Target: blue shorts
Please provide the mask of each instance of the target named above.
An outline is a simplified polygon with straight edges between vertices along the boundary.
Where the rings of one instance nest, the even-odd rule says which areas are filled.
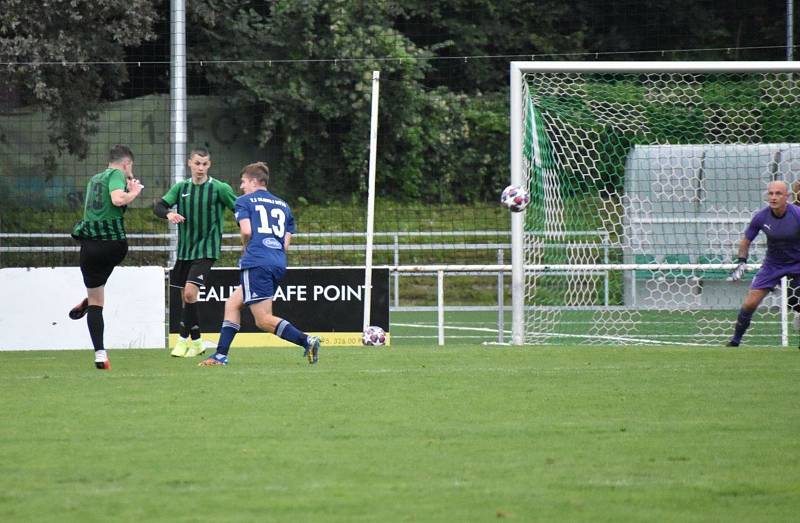
[[[265,267],[259,266],[240,270],[240,283],[242,287],[244,304],[248,305],[268,299],[272,299],[280,281],[284,275],[287,269],[275,266]]]
[[[800,263],[789,265],[784,265],[778,266],[766,263],[765,262],[755,275],[750,287],[753,289],[772,289],[779,285],[782,277],[788,276],[790,286],[794,286],[794,282],[800,282]]]

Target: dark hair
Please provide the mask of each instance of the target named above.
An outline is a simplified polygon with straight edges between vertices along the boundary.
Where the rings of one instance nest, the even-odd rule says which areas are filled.
[[[257,180],[261,185],[267,186],[269,181],[269,169],[265,162],[257,162],[246,165],[241,171],[240,176],[246,177]]]
[[[127,158],[134,162],[134,155],[131,149],[125,145],[117,144],[112,146],[109,152],[109,163],[117,163]]]
[[[190,159],[193,155],[197,155],[205,158],[209,158],[210,160],[210,153],[208,149],[207,148],[198,146],[199,147],[196,147],[192,148],[189,154]]]

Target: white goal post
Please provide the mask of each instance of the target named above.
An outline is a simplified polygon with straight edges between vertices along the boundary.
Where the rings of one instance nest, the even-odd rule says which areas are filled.
[[[564,339],[579,343],[693,343],[716,345],[727,338],[749,282],[726,283],[724,273],[734,267],[736,245],[753,212],[764,205],[762,194],[767,181],[782,180],[795,185],[800,175],[800,62],[512,62],[510,69],[510,183],[530,188],[532,202],[524,212],[511,214],[512,248],[512,344],[546,343]],[[787,291],[785,281],[781,292],[767,298],[748,335],[752,344],[787,343]],[[611,256],[600,256],[593,238],[569,239],[569,232],[594,228],[613,238]],[[598,306],[595,280],[599,274],[613,282],[615,304]],[[758,267],[765,246],[760,236],[751,249],[751,270]],[[792,190],[800,193],[800,182]]]

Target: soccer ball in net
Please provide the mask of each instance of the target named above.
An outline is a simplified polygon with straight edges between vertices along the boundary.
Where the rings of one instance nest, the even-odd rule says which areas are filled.
[[[500,201],[503,206],[514,212],[521,212],[526,208],[530,201],[530,196],[527,190],[519,186],[509,185],[503,190]]]
[[[386,340],[386,335],[384,331],[381,327],[375,326],[370,326],[363,332],[363,344],[369,346],[381,346],[385,344]]]

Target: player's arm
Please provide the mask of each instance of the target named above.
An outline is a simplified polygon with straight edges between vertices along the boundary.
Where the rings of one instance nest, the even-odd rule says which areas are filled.
[[[246,246],[251,238],[252,234],[251,222],[249,218],[243,218],[239,220],[240,234],[243,250]]]
[[[177,195],[179,190],[179,186],[177,183],[159,200],[154,203],[153,213],[161,219],[167,219],[170,223],[177,224],[185,221],[185,217],[174,211],[169,210],[177,203]]]
[[[236,194],[232,188],[229,184],[223,182],[221,185],[222,189],[220,192],[220,200],[224,206],[232,211],[236,210],[235,209],[235,203],[237,198]]]
[[[295,231],[295,227],[293,215],[292,211],[287,209],[286,218],[285,230],[284,243],[284,249],[287,253],[291,242],[291,238]]]
[[[738,260],[747,262],[746,261],[749,255],[749,249],[752,241],[745,237],[740,241],[738,249],[737,254]]]
[[[126,184],[127,190],[119,187],[119,181],[115,180],[111,182],[109,187],[110,191],[110,196],[112,204],[118,207],[122,207],[127,205],[134,201],[141,192],[144,186],[138,180],[132,177],[128,179]]]
[[[729,281],[738,281],[743,277],[747,269],[747,260],[749,253],[749,249],[752,241],[746,236],[740,241],[737,253],[737,266],[730,274],[728,278]]]

